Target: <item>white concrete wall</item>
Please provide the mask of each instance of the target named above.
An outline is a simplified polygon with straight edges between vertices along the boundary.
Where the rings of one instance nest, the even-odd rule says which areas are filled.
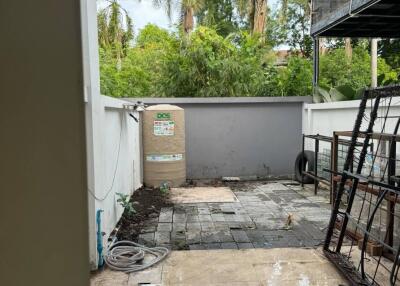
[[[97,186],[93,189],[89,188],[90,214],[91,219],[89,228],[90,236],[91,251],[90,255],[92,268],[95,268],[97,263],[96,240],[96,211],[100,209],[104,211],[101,216],[101,229],[107,234],[103,237],[104,245],[108,236],[114,228],[123,212],[123,208],[117,202],[118,197],[116,193],[130,194],[142,185],[141,171],[140,126],[133,118],[129,116],[129,111],[139,119],[138,112],[125,109],[123,106],[130,103],[117,99],[100,95],[100,101],[101,109],[96,113],[97,123],[100,127],[95,140],[98,145],[99,151],[96,155],[95,165]]]
[[[355,120],[358,113],[358,108],[361,100],[357,100],[353,101],[349,101],[313,104],[304,104],[303,123],[303,134],[319,134],[328,136],[332,136],[334,131],[352,131],[353,129]],[[393,98],[390,110],[388,115],[400,115],[400,98]],[[397,119],[388,119],[386,124],[385,133],[392,133],[394,129]],[[378,119],[375,124],[374,131],[377,132],[381,132],[383,123],[383,119]],[[383,116],[386,109],[385,101],[382,101],[382,108],[378,111],[378,116]],[[369,116],[373,102],[370,100],[367,104],[366,115]],[[312,150],[313,143],[309,139],[306,143],[307,149]],[[365,125],[363,125],[364,131],[365,129]]]
[[[97,11],[96,0],[81,0],[81,23],[84,88],[86,138],[87,168],[88,210],[89,222],[89,242],[90,262],[92,271],[97,268],[98,258],[96,246],[97,239],[96,234],[97,229],[96,222],[96,211],[100,209],[104,211],[101,217],[102,221],[101,228],[106,234],[103,238],[104,243],[122,214],[122,207],[116,203],[116,193],[131,193],[141,186],[141,181],[140,129],[138,124],[129,115],[127,110],[123,108],[124,101],[100,95],[100,86],[99,63],[97,31]],[[138,117],[137,112],[132,112]]]

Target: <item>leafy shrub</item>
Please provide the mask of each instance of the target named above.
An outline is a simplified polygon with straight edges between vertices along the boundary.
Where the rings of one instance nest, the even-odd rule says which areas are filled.
[[[130,196],[125,194],[120,193],[116,193],[116,194],[118,197],[117,202],[124,208],[124,212],[128,215],[132,215],[136,213],[136,211],[134,208],[133,204],[130,200]]]

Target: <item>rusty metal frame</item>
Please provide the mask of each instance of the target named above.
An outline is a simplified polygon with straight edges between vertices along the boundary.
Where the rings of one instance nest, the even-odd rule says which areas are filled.
[[[365,272],[364,263],[365,255],[369,240],[372,235],[370,231],[377,210],[384,200],[388,202],[387,230],[384,241],[378,238],[379,245],[385,250],[389,250],[393,262],[388,281],[393,286],[398,281],[400,246],[397,250],[393,248],[393,221],[394,207],[399,200],[400,188],[394,185],[400,181],[393,177],[395,166],[389,156],[388,163],[390,173],[386,182],[377,182],[368,177],[361,175],[368,149],[372,140],[385,141],[391,141],[390,157],[394,155],[396,142],[400,142],[400,137],[397,133],[400,117],[394,134],[374,133],[374,126],[382,99],[390,99],[384,119],[386,124],[392,96],[400,96],[400,86],[366,90],[360,102],[359,111],[352,132],[335,132],[333,139],[334,150],[331,155],[336,156],[339,136],[351,137],[351,141],[342,173],[337,173],[337,162],[332,161],[332,178],[331,183],[332,189],[331,196],[334,200],[331,217],[328,227],[324,247],[324,251],[327,257],[337,266],[353,285],[379,285],[375,280],[375,276]],[[351,213],[356,195],[359,191],[376,195],[377,199],[372,212],[367,218],[368,222],[365,228],[355,218]],[[355,240],[359,232],[363,233],[362,239],[360,262],[359,268],[355,267],[350,260],[350,255],[346,256],[342,251],[342,247],[345,237]],[[372,106],[367,129],[361,132],[362,123],[365,119],[365,113],[368,99],[375,99]],[[356,146],[359,138],[364,139],[357,163],[357,170],[353,172],[351,167],[353,163]],[[347,206],[343,212],[341,209],[342,197],[346,192],[347,198]],[[348,228],[348,224],[351,219],[356,228],[356,232],[352,235]],[[384,251],[382,251],[377,262],[377,269],[379,268]],[[363,215],[361,209],[359,216]],[[337,193],[334,197],[337,185]]]

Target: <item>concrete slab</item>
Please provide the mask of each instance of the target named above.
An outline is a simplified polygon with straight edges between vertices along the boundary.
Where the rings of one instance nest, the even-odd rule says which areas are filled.
[[[176,203],[211,203],[236,202],[237,198],[230,188],[226,187],[195,187],[193,188],[172,188],[170,191],[170,198],[171,202]]]
[[[243,285],[271,286],[292,285],[347,285],[348,283],[320,252],[319,250],[299,248],[281,248],[279,249],[207,250],[173,251],[166,260],[154,267],[139,273],[126,274],[107,270],[93,277],[91,286],[100,286],[115,285],[128,286],[141,285],[138,283],[155,283],[166,286]]]

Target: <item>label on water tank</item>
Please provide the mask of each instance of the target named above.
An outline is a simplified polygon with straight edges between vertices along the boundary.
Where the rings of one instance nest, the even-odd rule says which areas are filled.
[[[171,119],[171,114],[168,112],[160,112],[156,114],[156,119]]]
[[[174,121],[169,121],[171,120],[165,121],[166,120],[160,121],[156,121],[158,120],[154,121],[154,135],[157,136],[173,136],[174,134]]]
[[[146,156],[146,160],[152,162],[168,162],[179,161],[183,159],[183,154],[165,154],[163,155],[148,155]]]

